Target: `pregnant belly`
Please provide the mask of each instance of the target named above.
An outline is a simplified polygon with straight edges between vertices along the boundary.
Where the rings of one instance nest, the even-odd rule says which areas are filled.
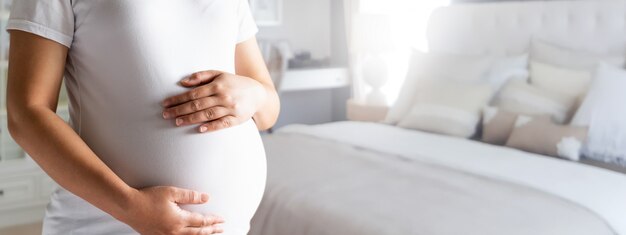
[[[211,133],[197,133],[197,126],[177,127],[165,120],[155,118],[140,122],[124,124],[111,119],[108,125],[84,122],[89,128],[83,128],[82,136],[99,157],[119,176],[132,187],[139,188],[154,186],[172,186],[196,190],[209,193],[212,197],[207,204],[197,205],[182,205],[184,209],[204,213],[216,213],[226,218],[225,228],[233,226],[246,229],[259,204],[265,187],[266,171],[266,161],[263,145],[255,123],[251,120],[234,127]]]

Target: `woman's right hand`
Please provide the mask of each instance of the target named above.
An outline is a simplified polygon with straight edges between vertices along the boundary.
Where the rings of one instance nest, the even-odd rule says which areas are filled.
[[[158,235],[200,235],[220,233],[224,231],[218,225],[224,222],[223,218],[216,215],[205,215],[184,210],[179,207],[179,204],[202,204],[208,202],[209,198],[208,194],[180,188],[159,186],[137,190],[130,202],[130,207],[120,220],[128,225],[141,234]]]

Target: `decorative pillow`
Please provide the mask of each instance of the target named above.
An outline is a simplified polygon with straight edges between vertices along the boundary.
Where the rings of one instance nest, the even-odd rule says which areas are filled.
[[[534,38],[531,43],[530,54],[532,61],[536,61],[567,68],[580,69],[586,69],[592,72],[599,63],[603,62],[620,67],[624,66],[626,59],[625,55],[602,55],[594,53],[578,51],[557,46],[540,39]]]
[[[587,70],[576,70],[555,66],[535,61],[531,61],[531,81],[532,85],[545,90],[566,95],[569,96],[583,98],[592,80],[592,72]]]
[[[487,73],[486,81],[491,84],[494,91],[499,91],[508,81],[513,80],[518,80],[527,81],[529,77],[529,72],[528,68],[529,60],[529,54],[523,54],[515,56],[495,58],[493,63],[491,67]]]
[[[554,121],[561,124],[569,120],[570,113],[576,102],[576,97],[572,97],[565,95],[551,92],[532,86],[526,82],[513,80],[504,87],[496,101],[496,106],[503,110],[514,113],[536,116],[539,115],[550,115]]]
[[[513,130],[518,117],[521,114],[505,111],[500,109],[496,107],[487,107],[483,109],[483,117],[482,136],[481,140],[486,143],[497,145],[505,145]],[[551,119],[549,115],[541,115],[539,116],[533,116],[533,118],[540,119],[550,120]]]
[[[397,100],[391,108],[383,122],[390,124],[397,124],[410,110],[414,100],[419,80],[440,80],[461,81],[467,83],[487,83],[491,84],[494,90],[499,90],[501,86],[511,79],[527,80],[528,76],[528,55],[521,55],[510,57],[476,56],[468,55],[460,55],[437,53],[426,53],[414,51],[406,78]]]
[[[589,126],[589,136],[587,144],[584,149],[585,156],[594,159],[606,162],[615,163],[626,166],[626,74],[626,70],[605,64],[601,64],[596,73],[590,89],[585,99],[573,119],[572,125],[581,126]]]
[[[436,79],[455,80],[462,80],[470,82],[481,80],[486,74],[492,61],[488,58],[475,56],[434,53],[426,53],[419,51],[414,51],[411,60],[406,78],[397,100],[391,108],[384,121],[389,124],[397,124],[409,111],[414,101],[419,80]]]
[[[496,145],[505,145],[513,129],[516,120],[518,115],[507,111],[501,110],[495,107],[486,107],[483,111],[483,120],[482,141],[488,143]]]
[[[468,84],[454,81],[430,80],[422,83],[417,92],[416,98],[412,107],[408,114],[399,121],[398,126],[408,128],[448,135],[469,138],[476,132],[476,127],[479,122],[481,109],[487,104],[492,94],[491,86],[487,84]]]
[[[582,127],[566,126],[559,125],[552,123],[549,119],[541,118],[534,118],[522,115],[517,118],[513,131],[506,144],[506,146],[519,149],[524,151],[561,158],[574,161],[579,161],[582,147],[587,135],[587,128]]]

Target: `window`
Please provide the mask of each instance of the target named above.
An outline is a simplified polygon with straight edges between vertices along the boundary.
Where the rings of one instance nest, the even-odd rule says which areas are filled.
[[[358,65],[355,69],[355,100],[368,103],[366,96],[372,93],[372,87],[366,82],[361,82],[364,76],[361,65],[367,61],[372,55],[370,48],[377,48],[375,55],[383,58],[387,66],[386,71],[387,77],[381,90],[385,97],[387,105],[391,104],[395,101],[405,77],[412,48],[424,51],[428,51],[427,44],[426,31],[429,17],[436,8],[450,4],[448,0],[361,0],[354,4],[359,4],[355,8],[357,12],[353,13],[353,40],[351,40],[351,50],[355,55]],[[380,45],[384,43],[389,45]]]

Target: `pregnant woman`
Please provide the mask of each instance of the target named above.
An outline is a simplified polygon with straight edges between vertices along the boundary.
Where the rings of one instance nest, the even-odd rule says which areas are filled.
[[[7,29],[11,32],[11,41],[8,92],[9,129],[13,137],[60,186],[53,194],[44,219],[43,233],[47,235],[148,234],[214,234],[243,235],[248,232],[250,220],[259,205],[265,185],[266,170],[264,150],[258,131],[272,126],[277,119],[279,102],[254,36],[257,31],[247,0],[19,0],[14,3]],[[69,126],[56,115],[55,110],[63,76],[69,96],[70,118]]]

